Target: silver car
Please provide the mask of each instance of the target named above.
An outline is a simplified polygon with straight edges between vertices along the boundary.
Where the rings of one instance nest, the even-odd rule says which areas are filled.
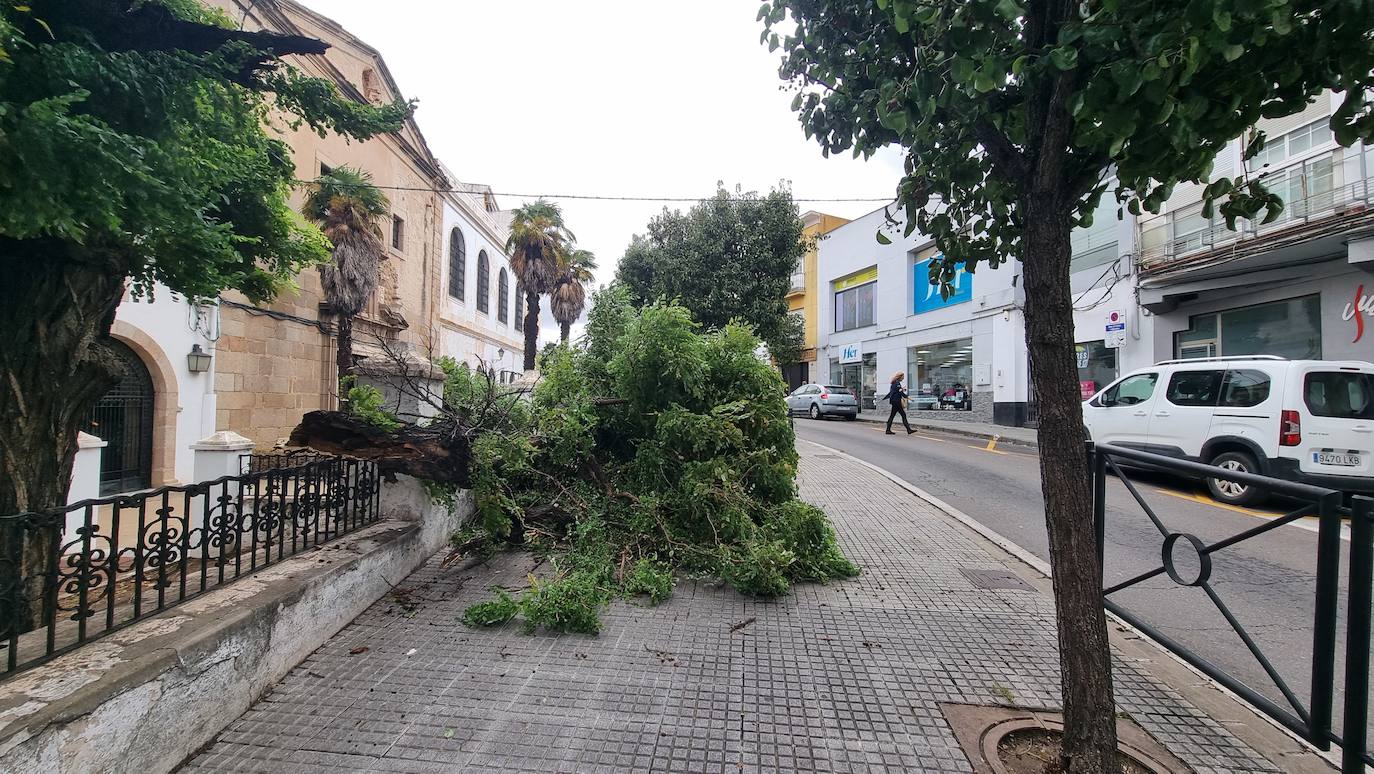
[[[805,384],[795,390],[786,397],[789,413],[805,413],[813,419],[820,419],[826,416],[841,416],[848,420],[857,419],[858,405],[854,392],[848,387],[835,385]]]

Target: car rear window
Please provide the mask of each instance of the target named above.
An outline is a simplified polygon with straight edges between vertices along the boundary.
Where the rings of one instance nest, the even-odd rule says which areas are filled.
[[[843,386],[829,385],[824,387],[824,390],[832,393],[849,395],[853,394],[850,388]]]
[[[1355,372],[1314,372],[1306,375],[1304,383],[1304,400],[1309,411],[1316,416],[1355,419],[1374,419],[1374,374]]]

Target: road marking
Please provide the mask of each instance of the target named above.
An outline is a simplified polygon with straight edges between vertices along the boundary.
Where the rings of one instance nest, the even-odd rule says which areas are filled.
[[[1181,492],[1160,488],[1154,488],[1157,492],[1180,499],[1187,500],[1229,511],[1267,520],[1271,520],[1286,515],[1281,512],[1273,512],[1256,510],[1222,503],[1204,494]],[[1316,520],[1316,516],[1304,516],[1303,520]]]
[[[986,446],[983,450],[992,452],[996,450],[996,445],[1001,436],[995,434],[990,437]]]
[[[974,446],[970,445],[968,448],[1004,456],[1010,454],[1009,452],[997,450],[992,448],[990,443],[988,447]]]

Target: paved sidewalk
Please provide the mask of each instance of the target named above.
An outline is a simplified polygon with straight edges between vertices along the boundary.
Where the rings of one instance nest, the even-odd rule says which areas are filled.
[[[919,411],[908,408],[908,418],[911,426],[918,429],[929,429],[986,439],[996,436],[1000,441],[1029,446],[1038,446],[1036,428],[1013,427],[969,420],[944,418],[943,415],[961,413],[952,411]],[[859,414],[859,420],[879,424],[886,424],[887,412],[867,411]],[[796,422],[811,421],[800,417]]]
[[[799,587],[788,597],[772,602],[745,599],[727,588],[682,581],[672,599],[656,609],[615,603],[600,637],[521,635],[516,627],[473,631],[458,621],[463,609],[494,585],[518,586],[533,560],[517,554],[478,568],[442,571],[434,560],[403,582],[412,612],[390,597],[373,606],[308,659],[187,766],[188,771],[403,772],[502,771],[520,772],[663,771],[970,771],[937,703],[960,702],[1051,708],[1058,704],[1056,639],[1050,600],[1039,591],[978,589],[961,570],[1004,570],[1014,563],[957,523],[867,467],[802,442],[801,494],[830,512],[846,551],[865,571],[853,581]],[[1115,673],[1120,708],[1198,771],[1278,771],[1175,692],[1120,658]]]

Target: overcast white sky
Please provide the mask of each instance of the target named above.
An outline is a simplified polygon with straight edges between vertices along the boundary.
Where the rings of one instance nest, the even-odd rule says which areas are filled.
[[[729,188],[765,191],[788,179],[796,198],[889,197],[902,169],[899,154],[890,151],[869,161],[821,157],[819,144],[805,138],[777,74],[778,56],[760,44],[755,0],[697,0],[692,3],[542,0],[487,2],[419,0],[302,0],[307,6],[334,19],[381,52],[406,97],[419,98],[417,120],[433,151],[464,181],[487,183],[499,192],[688,197],[711,196],[719,179]],[[608,282],[627,244],[665,204],[658,202],[607,202],[561,199],[566,221],[582,246],[598,255],[598,282]],[[881,204],[802,202],[798,206],[853,218]],[[520,205],[520,197],[499,197],[503,209]]]

